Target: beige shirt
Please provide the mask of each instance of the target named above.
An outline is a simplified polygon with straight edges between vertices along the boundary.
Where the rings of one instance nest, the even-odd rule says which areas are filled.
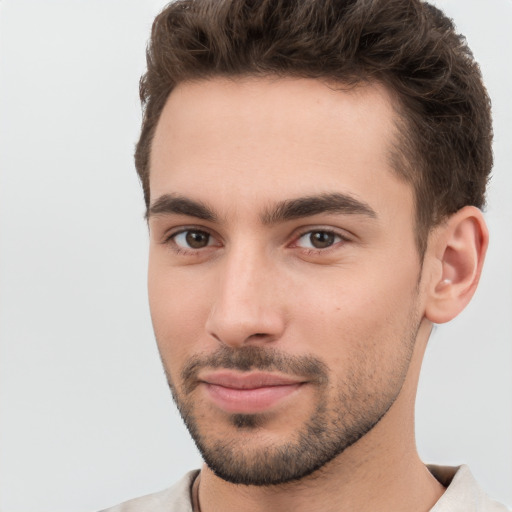
[[[509,512],[506,507],[492,500],[484,493],[475,480],[468,467],[464,465],[457,468],[453,467],[447,467],[428,465],[429,470],[439,482],[448,488],[430,512]],[[188,473],[178,482],[166,490],[131,500],[101,512],[193,512],[190,491],[193,482],[200,471],[196,470]]]

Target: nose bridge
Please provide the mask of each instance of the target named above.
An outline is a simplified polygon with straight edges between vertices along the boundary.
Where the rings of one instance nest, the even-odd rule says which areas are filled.
[[[280,336],[284,325],[284,319],[275,294],[275,269],[273,263],[264,250],[255,243],[239,243],[228,249],[223,257],[216,285],[217,289],[206,327],[209,334],[226,344],[234,346],[240,346],[247,343],[266,342],[273,340]]]

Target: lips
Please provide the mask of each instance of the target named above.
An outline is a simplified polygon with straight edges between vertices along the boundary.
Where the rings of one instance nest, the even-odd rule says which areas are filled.
[[[269,373],[238,373],[229,371],[206,373],[199,377],[210,400],[218,407],[228,413],[252,414],[269,410],[283,400],[297,391],[305,382],[290,377]]]

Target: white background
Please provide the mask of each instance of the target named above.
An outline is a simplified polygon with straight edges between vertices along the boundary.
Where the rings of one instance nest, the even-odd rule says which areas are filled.
[[[152,19],[164,4],[156,0],[0,0],[0,458],[0,509],[4,512],[79,512],[93,510],[165,487],[201,462],[170,400],[154,344],[145,289],[147,233],[143,218],[143,199],[131,158],[139,127],[138,78],[144,70],[144,51]],[[419,451],[426,461],[447,464],[468,463],[484,488],[496,498],[512,506],[512,106],[511,95],[512,5],[511,0],[441,0],[437,3],[453,16],[461,32],[465,33],[481,66],[493,101],[495,122],[495,171],[489,195],[488,219],[492,241],[480,289],[470,307],[451,325],[438,327],[428,350],[418,396],[417,421]]]

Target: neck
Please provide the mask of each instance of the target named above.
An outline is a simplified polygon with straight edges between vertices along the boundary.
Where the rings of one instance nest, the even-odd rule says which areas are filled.
[[[198,494],[201,512],[227,512],[243,510],[249,512],[269,512],[285,510],[304,512],[314,509],[326,512],[353,510],[368,512],[378,510],[382,512],[426,512],[432,508],[444,491],[442,485],[431,475],[418,456],[415,444],[414,429],[414,402],[419,371],[428,334],[428,326],[423,326],[424,334],[420,333],[407,378],[397,399],[387,413],[373,429],[332,461],[308,477],[282,485],[258,487],[254,486],[235,485],[218,478],[206,465],[202,468]]]

